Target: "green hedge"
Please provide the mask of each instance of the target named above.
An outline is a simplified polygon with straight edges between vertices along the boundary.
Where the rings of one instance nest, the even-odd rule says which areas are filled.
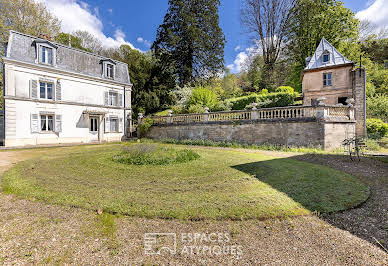
[[[370,118],[372,119],[367,119],[366,124],[368,136],[372,138],[381,138],[387,135],[388,133],[388,124],[383,122],[381,119],[380,119]]]
[[[259,104],[259,107],[265,108],[274,107],[281,107],[288,106],[294,104],[294,100],[298,95],[298,93],[292,92],[273,92],[275,93],[261,94],[253,94],[246,96],[239,97],[226,100],[231,106],[232,110],[243,110],[249,105],[255,102]]]

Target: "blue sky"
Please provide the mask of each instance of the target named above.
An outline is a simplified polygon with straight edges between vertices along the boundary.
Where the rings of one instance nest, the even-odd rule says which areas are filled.
[[[168,7],[168,0],[85,0],[81,1],[77,0],[38,0],[36,1],[44,2],[53,13],[62,20],[62,27],[64,31],[71,32],[79,29],[83,30],[87,30],[98,37],[102,42],[108,46],[115,46],[123,43],[127,43],[140,50],[144,51],[148,50],[155,37],[158,25],[162,23],[163,19]],[[241,0],[221,0],[221,6],[219,11],[220,19],[220,25],[224,32],[227,41],[225,49],[225,64],[231,68],[233,72],[238,72],[242,63],[249,54],[249,49],[253,44],[249,41],[240,24],[240,6]],[[345,0],[344,4],[354,12],[361,18],[366,18],[380,26],[388,26],[388,0]]]

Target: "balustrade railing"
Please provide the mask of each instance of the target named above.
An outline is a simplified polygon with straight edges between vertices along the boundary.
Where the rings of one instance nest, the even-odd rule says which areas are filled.
[[[150,116],[150,117],[155,125],[166,124],[175,124],[198,123],[203,122],[226,121],[251,120],[262,120],[285,119],[319,118],[337,118],[353,120],[354,118],[354,107],[328,106],[319,106],[315,107],[311,106],[297,106],[295,107],[289,107],[267,108],[237,111],[207,112],[200,114],[179,114],[175,115],[170,113],[168,116]],[[143,115],[139,114],[139,120],[141,121]]]

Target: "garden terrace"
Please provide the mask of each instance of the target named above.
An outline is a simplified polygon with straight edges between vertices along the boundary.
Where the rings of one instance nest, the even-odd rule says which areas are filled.
[[[334,149],[341,146],[343,140],[355,136],[355,131],[354,108],[341,106],[288,106],[290,107],[270,108],[263,108],[257,109],[254,107],[250,110],[215,112],[206,112],[202,114],[179,114],[175,115],[170,112],[168,116],[153,116],[147,117],[148,123],[153,124],[145,136],[156,139],[203,139],[222,142],[233,141],[246,144],[266,144],[290,146],[304,146],[317,147],[327,149]],[[141,125],[144,119],[140,113],[138,122]]]

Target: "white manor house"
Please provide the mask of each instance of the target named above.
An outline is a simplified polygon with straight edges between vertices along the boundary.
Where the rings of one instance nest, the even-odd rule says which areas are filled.
[[[11,31],[5,57],[3,57],[4,95],[3,109],[0,114],[0,142],[9,147],[41,144],[84,143],[110,141],[119,141],[126,137],[131,121],[131,85],[127,64],[67,46],[53,42],[45,36],[35,37]]]

